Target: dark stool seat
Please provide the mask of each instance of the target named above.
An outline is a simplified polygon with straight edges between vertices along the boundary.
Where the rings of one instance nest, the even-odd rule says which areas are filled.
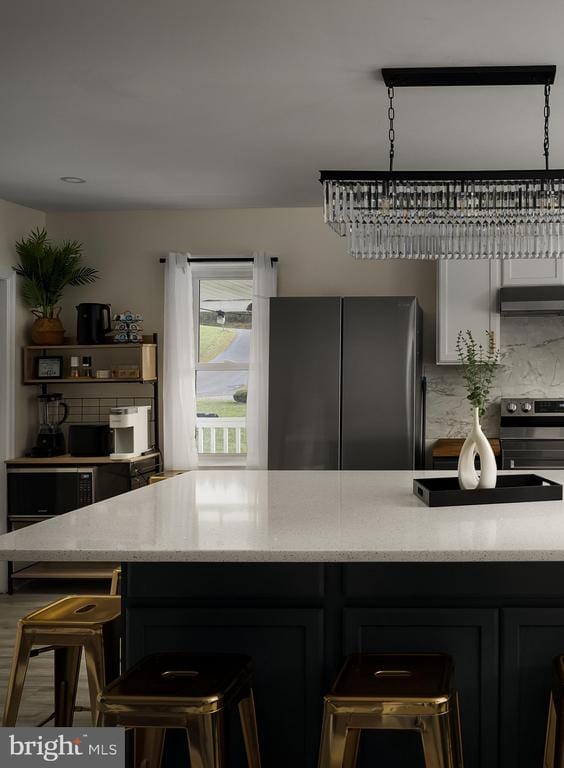
[[[437,653],[377,654],[349,655],[324,702],[324,713],[319,762],[319,768],[353,768],[356,764],[361,731],[365,729],[401,729],[418,730],[421,734],[426,768],[459,768],[463,767],[457,693],[452,687],[453,663],[449,656]]]
[[[161,761],[166,728],[182,728],[186,730],[191,764],[192,768],[219,768],[224,765],[225,755],[224,732],[224,713],[227,708],[238,706],[248,763],[251,768],[260,768],[260,760],[252,684],[251,659],[242,655],[210,655],[183,653],[165,653],[145,657],[106,688],[98,698],[99,725],[131,727],[135,729],[135,766],[146,768],[159,768]]]
[[[553,670],[551,691],[549,699],[549,707],[546,736],[544,759],[543,764],[544,768],[564,768],[564,654],[553,659]]]

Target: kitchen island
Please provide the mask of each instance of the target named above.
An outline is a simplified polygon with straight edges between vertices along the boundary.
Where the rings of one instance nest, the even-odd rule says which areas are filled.
[[[412,478],[446,473],[420,472],[256,472],[212,470],[189,473],[0,537],[0,556],[6,559],[79,560],[118,560],[124,563],[125,658],[127,666],[146,653],[165,650],[247,653],[254,658],[258,718],[265,767],[315,766],[323,695],[344,654],[359,650],[442,650],[454,656],[457,684],[460,691],[466,768],[536,768],[541,764],[552,656],[564,652],[564,502],[426,508],[412,493]],[[359,765],[370,765],[376,748],[388,768],[419,765],[418,743],[408,735],[395,733],[388,737],[370,733]],[[545,476],[564,483],[564,472],[550,471]],[[238,735],[233,728],[231,751],[239,753]]]

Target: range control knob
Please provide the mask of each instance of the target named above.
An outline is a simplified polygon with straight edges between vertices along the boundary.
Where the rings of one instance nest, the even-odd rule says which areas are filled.
[[[523,412],[527,413],[531,411],[532,409],[532,404],[529,402],[524,402],[521,407]]]
[[[512,402],[509,402],[506,407],[507,411],[510,413],[514,413],[517,411],[517,407],[516,403]]]

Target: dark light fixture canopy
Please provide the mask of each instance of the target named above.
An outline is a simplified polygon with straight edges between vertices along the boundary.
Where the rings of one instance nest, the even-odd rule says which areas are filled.
[[[552,85],[555,79],[556,71],[556,65],[535,65],[531,66],[437,67],[397,68],[382,68],[382,76],[386,86],[390,88],[410,87],[445,86],[505,86],[528,85]]]
[[[404,258],[415,259],[538,258],[564,256],[564,170],[549,170],[549,144],[550,88],[555,78],[556,68],[553,64],[540,66],[418,68],[382,69],[382,75],[388,89],[388,106],[389,170],[324,170],[319,173],[323,188],[325,222],[339,235],[347,238],[349,252],[354,258],[371,259]],[[543,141],[544,167],[537,170],[395,171],[394,87],[452,86],[489,86],[493,85],[544,85],[544,128]]]
[[[64,177],[60,177],[60,180],[66,183],[77,184],[85,183],[87,181],[86,180],[80,177],[72,176],[62,176]]]

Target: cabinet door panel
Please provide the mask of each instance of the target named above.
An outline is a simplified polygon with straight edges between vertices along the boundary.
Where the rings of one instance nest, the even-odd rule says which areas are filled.
[[[456,364],[458,360],[456,349],[457,336],[459,331],[471,330],[477,340],[483,343],[485,330],[495,332],[496,342],[499,346],[500,317],[497,307],[498,303],[497,294],[500,282],[500,266],[498,260],[441,260],[437,267],[437,323],[436,356],[438,364]]]
[[[502,267],[502,286],[539,285],[560,285],[564,283],[564,272],[561,258],[548,258],[546,259],[512,259],[504,260]]]
[[[502,613],[502,670],[501,700],[502,706],[501,735],[501,768],[537,768],[542,765],[542,761],[551,677],[551,663],[554,656],[564,653],[564,606],[545,608],[523,608],[505,609]]]
[[[345,635],[344,642],[346,653],[375,651],[394,652],[440,651],[451,655],[455,663],[455,684],[460,694],[464,759],[466,768],[497,768],[498,628],[498,610],[492,609],[427,608],[423,609],[406,607],[394,609],[346,609],[345,614]],[[362,755],[366,761],[372,759],[376,765],[377,755]],[[413,766],[406,759],[405,768]],[[412,753],[408,759],[416,760]]]
[[[127,568],[129,593],[135,595],[136,601],[140,598],[157,598],[164,594],[178,598],[206,599],[225,605],[226,601],[233,601],[270,599],[270,605],[275,605],[277,600],[287,599],[290,594],[294,600],[321,599],[324,593],[324,565],[317,563],[254,563],[251,569],[247,563],[222,563],[220,568],[216,563],[136,563],[133,568]]]
[[[127,667],[146,654],[165,651],[192,651],[196,653],[241,653],[249,655],[253,660],[256,707],[263,765],[275,768],[287,768],[291,766],[314,766],[318,748],[322,694],[323,634],[323,611],[318,609],[202,609],[185,605],[140,607],[128,609],[127,642]],[[244,765],[238,727],[234,729],[229,765]],[[173,768],[187,763],[186,759],[178,763],[178,753],[166,759],[163,768]]]

